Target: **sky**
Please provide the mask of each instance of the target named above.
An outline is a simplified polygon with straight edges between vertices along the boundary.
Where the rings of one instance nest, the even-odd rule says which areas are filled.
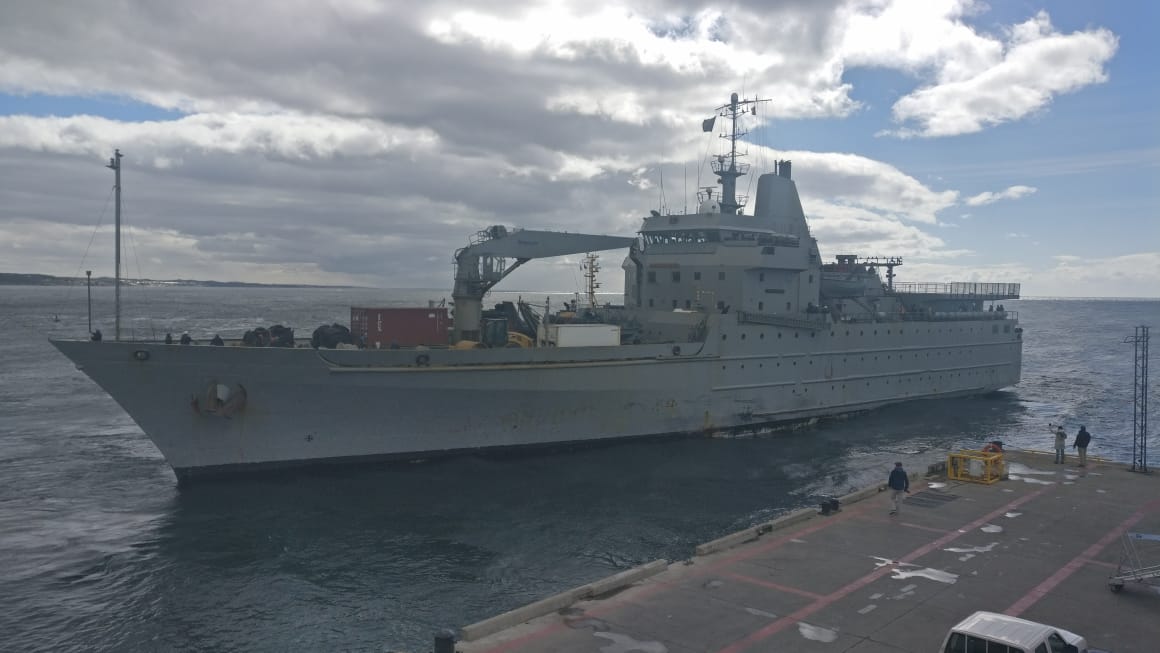
[[[754,172],[770,171],[773,160],[788,159],[823,258],[842,253],[903,257],[897,280],[1022,282],[1024,297],[1160,297],[1160,118],[1156,2],[914,0],[789,0],[477,3],[430,0],[420,4],[363,0],[270,0],[182,3],[11,0],[0,4],[0,272],[113,276],[113,172],[104,166],[116,147],[123,152],[124,275],[131,277],[451,289],[453,252],[490,225],[632,236],[650,210],[694,211],[696,187],[714,183],[706,161],[724,142],[700,126],[732,94],[769,100],[746,123],[745,152]],[[584,284],[577,256],[529,262],[495,289],[576,292]],[[621,290],[623,251],[601,254],[603,289]],[[756,173],[738,181],[739,193],[754,192]]]

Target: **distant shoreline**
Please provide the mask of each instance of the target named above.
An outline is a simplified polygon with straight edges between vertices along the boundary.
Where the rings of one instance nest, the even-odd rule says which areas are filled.
[[[183,279],[165,280],[141,279],[122,279],[123,285],[159,287],[165,286],[182,287],[243,287],[266,288],[353,288],[356,286],[340,286],[305,284],[282,284],[239,282],[227,282]],[[40,274],[14,273],[0,273],[0,286],[86,286],[86,280],[82,278],[71,278]],[[93,277],[90,282],[94,286],[114,286],[114,279],[107,277]]]

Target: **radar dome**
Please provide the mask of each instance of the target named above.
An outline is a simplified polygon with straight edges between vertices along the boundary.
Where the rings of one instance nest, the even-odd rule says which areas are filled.
[[[707,214],[720,213],[721,211],[720,206],[717,200],[712,198],[710,198],[703,201],[700,205],[698,212],[702,214]]]

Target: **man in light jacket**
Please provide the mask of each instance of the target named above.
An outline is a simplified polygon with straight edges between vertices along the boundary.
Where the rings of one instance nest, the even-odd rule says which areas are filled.
[[[1062,425],[1049,425],[1054,429],[1053,431],[1055,438],[1054,449],[1055,447],[1055,464],[1065,464],[1065,459],[1066,443],[1067,437]]]

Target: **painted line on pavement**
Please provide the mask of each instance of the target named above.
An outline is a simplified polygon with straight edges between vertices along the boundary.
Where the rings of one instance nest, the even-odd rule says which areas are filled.
[[[1060,569],[1034,588],[1003,612],[1010,616],[1018,616],[1044,597],[1086,563],[1096,556],[1109,544],[1118,538],[1157,506],[1160,506],[1160,500],[1153,500],[1132,515],[1079,555],[1074,558]]]
[[[737,653],[803,620],[809,616],[893,571],[893,565],[886,565],[872,572],[823,597],[818,600],[719,650],[718,653]],[[1048,487],[1043,488],[1018,498],[965,526],[961,529],[948,533],[941,537],[918,548],[895,562],[909,562],[929,553],[960,537],[981,527],[1004,513],[1038,497],[1048,491]]]

